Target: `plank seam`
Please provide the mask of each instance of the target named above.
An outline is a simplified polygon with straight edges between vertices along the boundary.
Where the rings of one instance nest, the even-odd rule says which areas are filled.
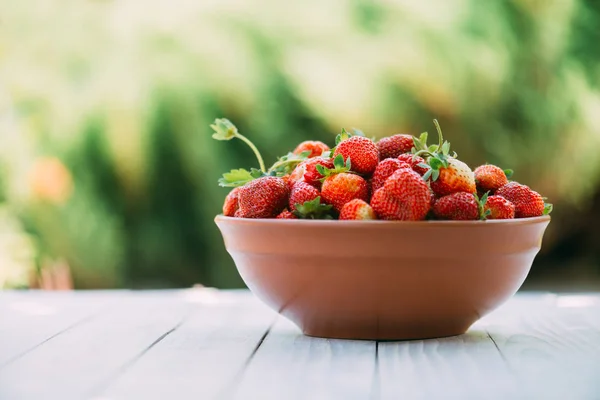
[[[62,334],[67,332],[76,327],[84,324],[88,322],[100,314],[103,310],[90,315],[89,315],[77,321],[63,329],[55,333],[38,343],[26,350],[14,356],[6,361],[2,364],[0,364],[0,370],[1,370],[9,365],[40,347],[46,343]]]
[[[379,368],[379,341],[375,341],[375,362],[373,375],[373,379],[371,389],[371,393],[370,398],[375,400],[380,398],[380,391]]]
[[[149,345],[134,357],[128,361],[123,364],[116,372],[107,378],[104,382],[97,385],[96,388],[90,391],[91,395],[90,398],[95,398],[100,396],[106,389],[110,387],[111,383],[135,364],[139,360],[149,351],[155,346],[183,325],[183,323],[187,320],[188,316],[186,316],[181,320],[177,324],[167,331],[161,335],[156,339]]]

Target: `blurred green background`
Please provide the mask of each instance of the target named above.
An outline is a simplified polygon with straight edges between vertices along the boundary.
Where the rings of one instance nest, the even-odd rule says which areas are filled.
[[[254,156],[243,143],[212,141],[209,125],[216,117],[227,116],[258,145],[269,164],[307,138],[331,142],[341,127],[362,129],[368,136],[382,137],[397,133],[433,132],[432,119],[437,117],[458,155],[473,167],[485,161],[516,170],[515,179],[546,195],[555,206],[552,223],[525,288],[600,288],[600,28],[600,2],[593,0],[514,0],[510,1],[434,0],[426,2],[391,0],[309,0],[300,2],[221,0],[24,0],[3,3],[0,32],[0,288],[36,285],[35,276],[68,266],[76,288],[146,287],[182,287],[197,283],[220,287],[243,286],[213,221],[227,192],[215,184],[222,171],[255,165]]]

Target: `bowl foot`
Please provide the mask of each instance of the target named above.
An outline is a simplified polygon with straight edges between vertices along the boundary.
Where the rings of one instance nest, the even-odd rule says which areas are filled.
[[[307,328],[303,329],[303,333],[308,336],[321,338],[336,339],[364,340],[394,341],[432,339],[456,336],[464,334],[469,328],[470,324],[467,326],[421,327],[401,328],[381,330],[373,330],[357,328],[335,329],[315,329]]]

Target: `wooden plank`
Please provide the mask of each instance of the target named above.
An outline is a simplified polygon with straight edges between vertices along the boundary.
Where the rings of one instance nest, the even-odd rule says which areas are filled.
[[[78,324],[83,323],[115,302],[119,294],[102,292],[86,292],[76,295],[72,292],[52,292],[34,291],[32,292],[0,292],[0,370],[10,363],[42,343],[53,338]]]
[[[509,399],[520,398],[516,380],[509,370],[493,342],[484,330],[476,324],[467,334],[455,337],[438,339],[379,343],[378,356],[381,399],[397,399],[401,398],[414,399]]]
[[[319,339],[305,336],[288,320],[280,318],[264,340],[242,375],[239,385],[231,390],[224,398],[251,399],[287,399],[368,399],[373,389],[373,378],[375,371],[375,342]]]
[[[163,293],[133,293],[120,300],[117,307],[106,313],[102,313],[87,323],[77,325],[34,349],[8,365],[0,371],[0,399],[28,399],[55,398],[59,399],[88,398],[103,387],[126,366],[133,362],[158,341],[176,329],[194,305],[183,301],[169,292]]]
[[[496,343],[511,370],[519,379],[519,383],[526,398],[563,399],[597,399],[600,395],[600,308],[595,304],[600,304],[600,298],[596,295],[577,299],[567,296],[550,296],[535,298],[518,297],[486,319],[482,323]]]
[[[176,393],[176,399],[205,399],[220,398],[224,390],[236,384],[237,377],[278,315],[269,309],[248,293],[226,293],[219,294],[214,302],[195,309],[181,327],[147,352],[141,358],[100,393],[99,397],[113,400],[120,399],[164,399],[172,397]]]

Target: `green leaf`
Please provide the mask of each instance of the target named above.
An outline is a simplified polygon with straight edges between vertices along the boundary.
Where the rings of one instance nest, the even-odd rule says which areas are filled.
[[[353,135],[355,136],[359,136],[366,137],[366,136],[362,130],[355,128],[353,128],[352,131],[353,131]]]
[[[433,144],[431,145],[427,148],[429,152],[433,152],[432,153],[437,151],[438,149],[438,145]]]
[[[442,152],[444,155],[448,155],[450,150],[450,143],[446,141],[445,141],[442,146]]]
[[[327,170],[323,165],[317,164],[316,167],[317,171],[323,176],[325,176]]]
[[[334,166],[336,169],[340,168],[344,168],[345,164],[342,154],[339,154],[335,157],[334,162]]]
[[[342,127],[341,133],[336,136],[335,142],[336,146],[343,141],[349,139],[352,135],[343,128]]]
[[[553,204],[549,203],[545,203],[543,214],[544,215],[549,215],[553,210]]]
[[[351,168],[351,158],[349,157],[346,159],[345,168],[347,168],[347,170],[350,170]]]
[[[214,123],[211,126],[215,133],[211,136],[217,140],[230,140],[234,138],[238,133],[236,126],[232,122],[225,118],[215,119]]]
[[[420,163],[416,165],[419,166],[419,167],[427,169],[431,169],[431,167],[427,164],[423,163]]]
[[[512,169],[505,169],[503,170],[507,178],[508,179],[509,179],[513,176],[514,172]]]
[[[331,149],[330,151],[326,151],[322,153],[321,157],[326,158],[331,158],[332,153]]]
[[[256,173],[252,173],[244,169],[234,169],[229,172],[224,173],[222,177],[218,181],[220,186],[225,187],[235,187],[242,186],[247,183],[257,178]],[[260,176],[263,173],[259,170],[253,170],[253,172],[256,171],[260,172]]]
[[[293,214],[302,219],[332,219],[331,213],[332,211],[332,206],[327,204],[322,204],[320,196],[313,199],[315,200],[308,201],[302,204],[298,203],[294,205],[296,209]]]
[[[440,174],[439,170],[433,170],[432,175],[432,181],[437,181],[437,178],[438,180]]]
[[[422,132],[419,138],[420,143],[425,147],[427,146],[428,134],[428,132]]]
[[[433,172],[433,171],[434,170],[430,169],[423,175],[423,179],[426,181],[430,178]]]
[[[434,157],[431,157],[429,160],[429,164],[432,169],[435,170],[439,170],[443,165],[442,161],[438,158]]]
[[[489,191],[483,195],[479,201],[481,203],[482,207],[486,205],[489,195]]]

